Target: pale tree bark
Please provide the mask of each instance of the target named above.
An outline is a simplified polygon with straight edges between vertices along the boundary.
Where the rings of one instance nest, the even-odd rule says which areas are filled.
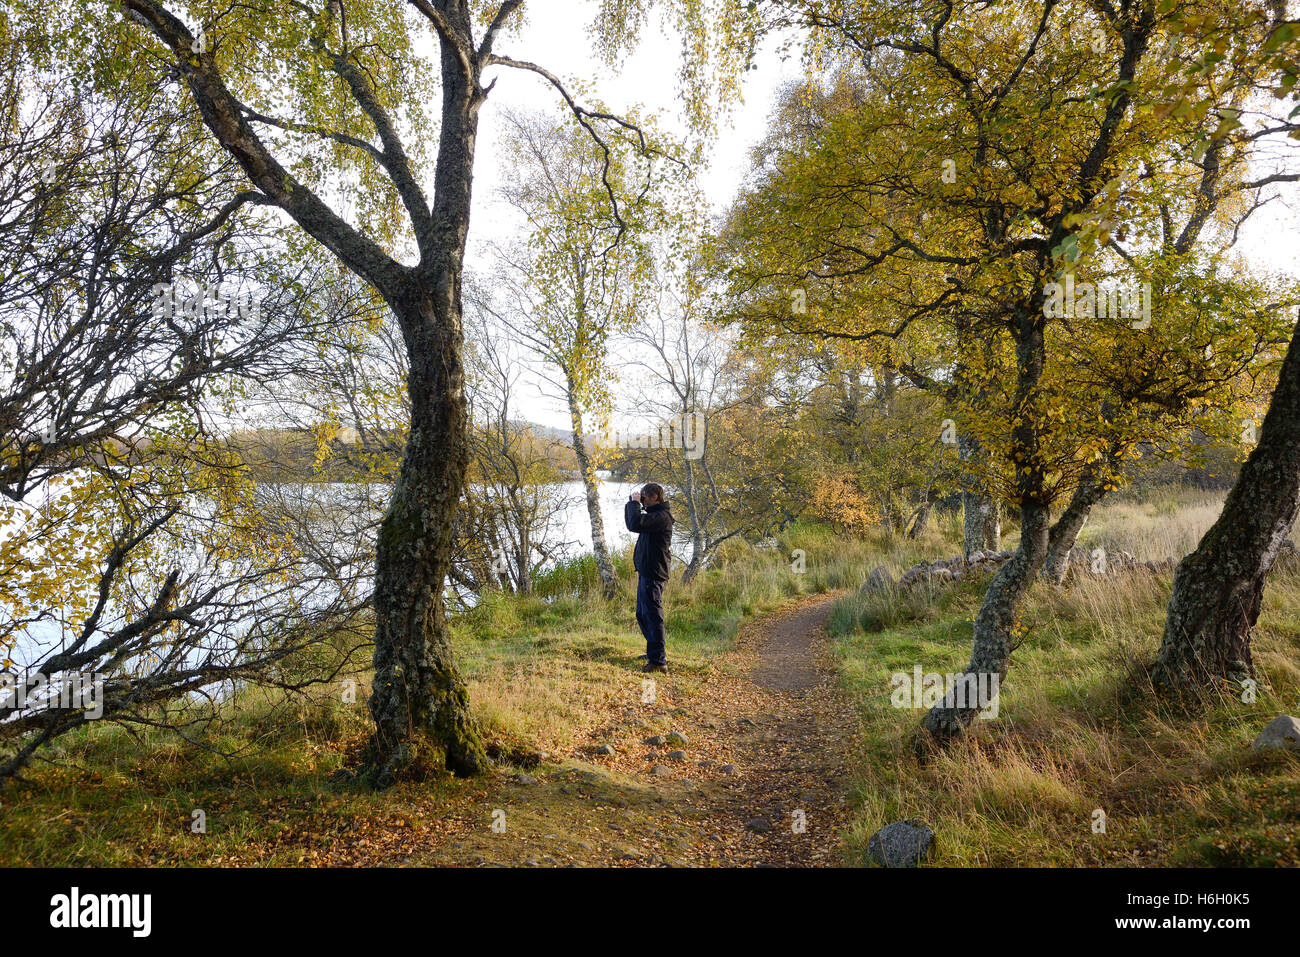
[[[1085,472],[1083,479],[1073,495],[1065,510],[1050,529],[1048,551],[1043,571],[1043,577],[1058,584],[1064,581],[1069,567],[1069,555],[1088,519],[1091,510],[1107,493],[1106,482],[1098,478],[1099,468],[1090,466]]]
[[[700,501],[701,490],[698,486],[695,465],[690,459],[683,456],[680,485],[681,499],[686,504],[692,546],[691,554],[682,576],[682,584],[689,584],[703,567],[706,555],[709,551],[706,530],[706,520],[702,513]]]
[[[576,388],[570,377],[566,394],[571,418],[572,444],[584,486],[584,496],[592,534],[593,552],[602,585],[602,592],[607,599],[615,596],[618,583],[608,548],[600,506],[599,485],[586,443],[582,420],[582,412],[578,404]]]
[[[963,512],[963,549],[965,558],[973,553],[985,549],[1000,550],[1001,532],[1001,506],[990,493],[985,482],[978,477],[983,451],[977,440],[971,437],[958,435],[958,452],[963,464],[962,498]]]
[[[1153,684],[1169,693],[1199,693],[1224,680],[1237,681],[1255,676],[1250,635],[1259,615],[1266,578],[1293,525],[1300,505],[1300,341],[1300,324],[1294,331],[1256,447],[1247,459],[1215,525],[1207,532],[1194,552],[1184,558],[1176,570],[1162,643],[1152,670]]]
[[[1002,510],[1001,503],[990,495],[986,495],[980,506],[983,519],[983,547],[987,550],[998,551],[1001,547],[1001,524]]]
[[[683,584],[689,584],[703,567],[707,546],[703,526],[698,522],[696,512],[693,506],[688,509],[691,519],[691,541],[692,545],[691,556],[683,572],[682,579]],[[693,502],[693,496],[687,496],[687,503]]]

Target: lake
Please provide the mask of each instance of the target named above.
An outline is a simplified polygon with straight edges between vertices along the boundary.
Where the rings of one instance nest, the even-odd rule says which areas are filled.
[[[263,486],[264,497],[299,511],[301,515],[321,514],[321,518],[311,526],[320,533],[321,541],[337,545],[337,555],[365,554],[364,539],[373,533],[373,522],[380,517],[387,502],[388,488],[376,485],[366,486],[343,483],[306,483]],[[591,551],[591,532],[581,480],[554,485],[558,511],[543,543],[551,547],[565,546],[561,553],[569,559]],[[18,643],[10,655],[21,667],[33,663],[63,645],[80,630],[80,623],[46,619],[30,624],[14,633]],[[601,481],[600,500],[607,542],[612,552],[624,548],[633,537],[623,523],[623,509],[628,497],[640,485],[621,481]],[[186,542],[173,552],[173,560],[187,571],[209,564],[202,527],[196,527],[193,535],[182,535]],[[259,594],[254,586],[227,589],[228,599],[253,602],[269,612],[276,601],[275,596]],[[363,597],[374,569],[368,564],[343,564],[350,583]],[[13,533],[26,517],[21,508],[6,525],[0,523],[0,540]],[[104,625],[120,625],[123,620],[122,610],[111,608],[104,617]],[[40,508],[48,493],[36,493],[24,503],[27,509]],[[306,607],[329,602],[327,597],[295,596]],[[197,497],[187,512],[194,517],[208,511]],[[220,579],[225,564],[212,568],[209,578]],[[234,579],[233,569],[226,568],[229,581]]]

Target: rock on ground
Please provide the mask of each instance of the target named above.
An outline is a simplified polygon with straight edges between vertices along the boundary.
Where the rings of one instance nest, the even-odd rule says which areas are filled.
[[[891,590],[896,585],[888,569],[883,566],[877,566],[870,574],[860,590],[863,595],[887,591]]]
[[[892,823],[881,828],[868,841],[868,855],[875,863],[888,868],[904,868],[915,867],[930,855],[933,849],[934,833],[929,827],[914,820],[906,820]]]
[[[1252,749],[1256,751],[1268,749],[1283,749],[1293,751],[1300,751],[1300,721],[1289,715],[1279,715],[1263,729],[1252,744]]]

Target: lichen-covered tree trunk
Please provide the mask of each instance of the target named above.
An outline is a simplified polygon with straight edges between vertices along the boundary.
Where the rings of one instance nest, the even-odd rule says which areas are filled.
[[[980,504],[980,511],[983,519],[982,536],[984,549],[998,552],[1001,548],[1001,526],[1002,510],[1001,503],[990,495],[986,495]]]
[[[961,495],[963,518],[963,553],[965,557],[983,549],[983,523],[980,517],[979,508],[981,497],[978,493],[965,488]]]
[[[1040,441],[1034,416],[1028,414],[1021,416],[1011,432],[1016,461],[1016,489],[1021,511],[1021,540],[1016,553],[993,575],[974,623],[971,657],[965,671],[980,684],[982,676],[996,676],[999,689],[1008,669],[1017,610],[1046,560],[1050,517],[1050,499],[1045,495],[1046,471],[1040,457]],[[1045,335],[1041,314],[1029,303],[1018,310],[1014,327],[1016,332],[1017,378],[1016,408],[1029,408],[1036,394],[1045,362]],[[926,715],[921,724],[932,740],[942,743],[962,734],[980,711],[979,703],[966,700],[959,708],[956,685]]]
[[[451,562],[453,518],[459,506],[467,460],[466,419],[458,288],[453,299],[446,291],[439,311],[429,302],[411,302],[403,325],[408,337],[411,422],[403,460],[391,500],[379,532],[374,600],[376,623],[373,688],[369,705],[376,727],[365,754],[366,773],[376,787],[385,787],[406,774],[441,766],[463,776],[480,772],[486,763],[483,747],[470,717],[467,692],[451,651],[442,591]]]
[[[1206,533],[1195,551],[1183,559],[1176,572],[1162,643],[1152,670],[1153,684],[1168,693],[1200,692],[1223,680],[1240,680],[1254,675],[1250,636],[1259,614],[1266,577],[1294,523],[1300,501],[1300,345],[1300,325],[1296,327],[1256,446],[1247,459],[1215,525]]]
[[[991,580],[974,623],[972,655],[965,670],[970,675],[997,675],[998,685],[1006,677],[1012,645],[1012,630],[1018,608],[1042,566],[1047,553],[1049,509],[1042,504],[1024,504],[1022,508],[1022,542],[1012,558],[1003,564]],[[975,707],[957,708],[951,691],[944,700],[928,712],[923,722],[924,729],[936,739],[943,741],[962,733],[981,708]]]
[[[986,491],[981,487],[962,491],[964,555],[968,557],[974,552],[986,549],[999,550],[1001,538],[1001,509],[999,503]]]
[[[599,487],[587,448],[582,423],[582,415],[577,403],[575,385],[570,381],[567,391],[572,428],[572,444],[584,486],[585,501],[592,534],[593,552],[602,585],[602,592],[606,598],[613,598],[617,590],[617,579],[608,549],[600,506]]]
[[[1049,531],[1048,552],[1042,574],[1045,579],[1057,583],[1064,581],[1069,565],[1069,554],[1087,520],[1091,510],[1106,494],[1105,484],[1097,480],[1093,470],[1089,470],[1064,511]]]
[[[963,514],[963,552],[966,557],[979,550],[1000,548],[1001,508],[989,492],[986,483],[978,477],[983,451],[976,439],[965,436],[958,436],[958,449],[963,465],[962,496]]]

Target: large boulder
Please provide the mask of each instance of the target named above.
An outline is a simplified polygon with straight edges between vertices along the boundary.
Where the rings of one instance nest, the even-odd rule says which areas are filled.
[[[1293,751],[1300,751],[1300,721],[1289,715],[1279,715],[1263,729],[1252,744],[1252,749],[1258,751],[1268,749],[1283,749]]]
[[[890,823],[878,830],[869,840],[867,850],[869,858],[880,866],[890,868],[915,868],[932,853],[934,842],[934,832],[927,826],[913,819]]]
[[[860,590],[861,595],[870,595],[890,591],[896,586],[891,573],[883,566],[877,566],[870,574]]]
[[[909,589],[921,583],[935,584],[956,582],[975,575],[989,574],[1013,555],[1013,551],[997,552],[990,550],[976,550],[968,557],[959,556],[916,564],[902,574],[895,587],[899,589]],[[870,579],[862,590],[865,595],[870,589]]]

